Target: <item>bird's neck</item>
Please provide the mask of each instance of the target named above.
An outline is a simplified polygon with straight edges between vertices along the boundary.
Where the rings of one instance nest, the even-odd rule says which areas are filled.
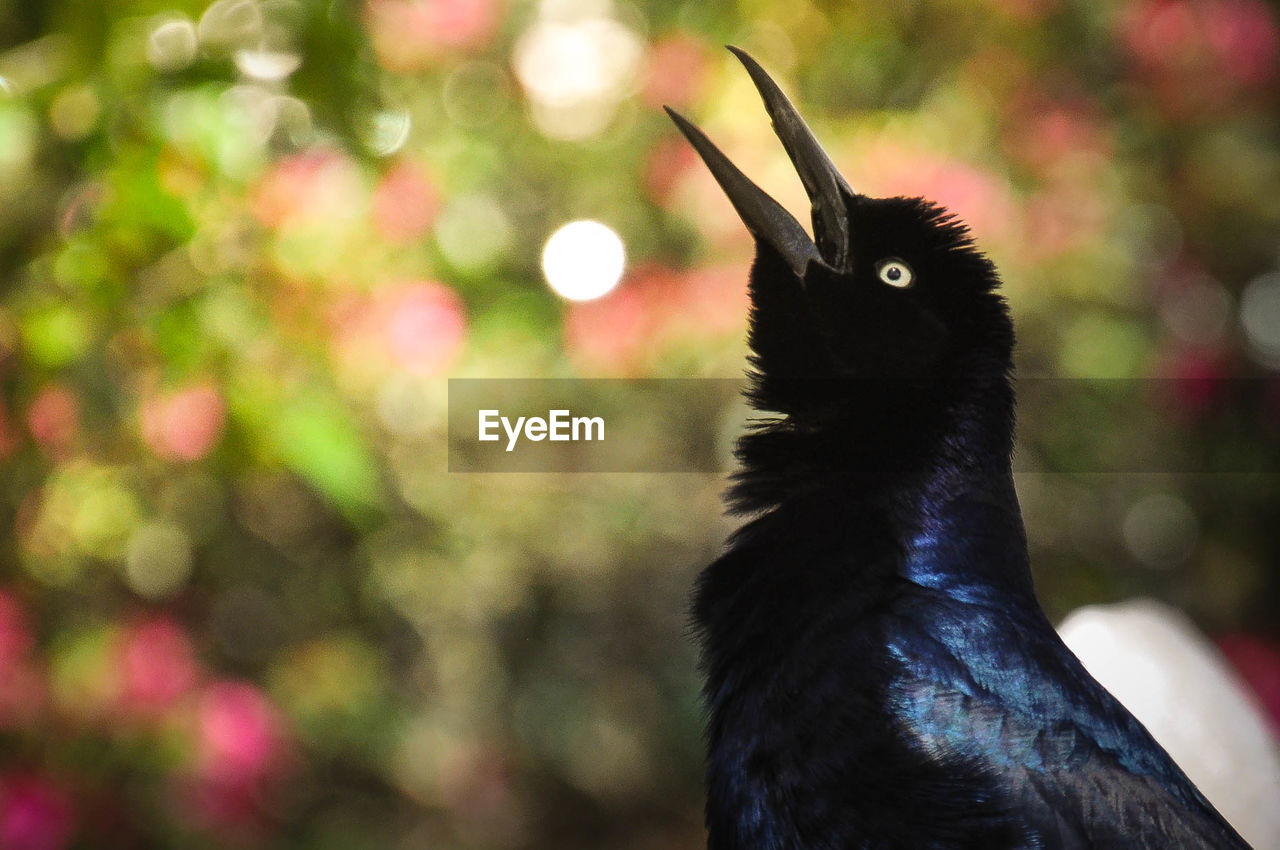
[[[738,447],[743,466],[729,499],[736,509],[761,515],[752,525],[793,529],[808,525],[815,539],[830,539],[829,523],[880,529],[892,538],[883,542],[899,554],[894,560],[901,575],[916,583],[970,595],[977,593],[977,585],[1031,591],[1024,534],[1011,472],[1013,392],[1003,377],[986,385],[966,387],[946,405],[935,405],[898,392],[892,399],[864,392],[841,414],[821,420],[782,417],[744,436]],[[932,420],[914,414],[917,410],[940,410]]]
[[[1013,390],[1002,371],[987,379],[926,382],[895,379],[857,379],[784,382],[756,374],[752,398],[763,413],[738,443],[737,453],[742,465],[728,499],[736,512],[759,514],[818,496],[857,508],[902,504],[906,514],[938,504],[948,492],[989,489],[1008,478],[1013,440]],[[788,399],[779,405],[782,414],[768,414],[770,402],[763,392],[776,393],[780,388],[791,396],[821,399],[807,407]]]
[[[902,556],[896,565],[898,574],[915,585],[944,593],[959,601],[1005,607],[1013,596],[1033,608],[1035,604],[1024,528],[1011,474],[1006,464],[1003,470],[974,476],[975,480],[948,481],[945,485],[928,487],[918,497],[919,507],[912,522],[903,522]]]

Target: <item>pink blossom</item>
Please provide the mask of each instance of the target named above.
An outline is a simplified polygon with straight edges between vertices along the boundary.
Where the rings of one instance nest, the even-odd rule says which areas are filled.
[[[73,809],[68,796],[44,778],[37,776],[8,777],[0,783],[0,846],[8,850],[60,850],[68,845],[73,833]]]
[[[451,364],[461,346],[465,331],[461,299],[453,290],[440,284],[429,282],[408,285],[392,299],[389,344],[399,364],[412,371],[429,374],[439,373]]]
[[[287,776],[291,758],[284,719],[273,703],[254,685],[241,681],[221,680],[208,685],[200,695],[195,708],[196,763],[194,772],[179,779],[177,785],[177,803],[185,809],[183,814],[204,827],[217,831],[222,838],[238,846],[255,843],[266,835],[269,816],[267,804],[272,793]]]
[[[1196,5],[1186,0],[1145,0],[1130,7],[1124,26],[1123,34],[1126,44],[1138,60],[1148,69],[1174,69],[1180,64],[1188,64],[1196,60],[1195,51],[1204,45],[1200,38],[1201,28],[1199,24]]]
[[[482,48],[490,42],[501,21],[503,10],[502,0],[370,0],[368,7],[368,25],[380,63],[389,70],[400,72],[413,72],[432,66],[451,52],[474,51]]]
[[[697,155],[684,139],[668,138],[658,143],[649,154],[645,168],[644,185],[650,198],[656,202],[661,204],[666,202],[684,174],[697,163]]]
[[[120,672],[123,680],[122,699],[126,711],[158,715],[170,708],[191,690],[197,680],[198,670],[189,638],[178,624],[166,617],[158,617],[135,626],[123,635],[120,644]]]
[[[1206,22],[1206,36],[1211,49],[1220,67],[1242,85],[1263,85],[1272,81],[1276,75],[1278,37],[1275,19],[1266,5],[1256,0],[1227,0],[1214,9]]]
[[[26,614],[19,602],[8,592],[0,591],[0,728],[11,728],[29,725],[37,719],[43,703],[46,689],[44,679],[28,656],[34,641]]]
[[[422,237],[430,227],[439,209],[440,201],[438,192],[421,167],[410,160],[401,160],[384,175],[374,191],[372,213],[376,227],[388,240],[399,243],[407,243]]]
[[[868,151],[859,165],[863,179],[854,181],[854,185],[865,187],[870,194],[884,196],[904,195],[930,198],[964,220],[981,239],[1005,233],[1013,224],[1015,208],[1008,187],[994,175],[973,164],[922,150],[911,150],[899,144],[885,141]]]
[[[1270,83],[1275,77],[1279,38],[1272,14],[1261,0],[1144,0],[1133,5],[1122,21],[1122,39],[1133,57],[1138,76],[1147,83],[1159,103],[1171,114],[1180,115],[1225,103],[1241,90]]]
[[[1162,375],[1170,380],[1164,384],[1166,399],[1173,415],[1185,421],[1198,421],[1209,415],[1222,401],[1228,386],[1227,376],[1229,372],[1224,353],[1210,349],[1182,349],[1170,356],[1162,370]]]
[[[501,10],[500,4],[494,0],[419,0],[417,4],[424,21],[429,25],[431,34],[439,43],[455,47],[479,47],[491,37],[498,21]]]
[[[315,148],[285,157],[274,164],[253,190],[251,206],[257,218],[269,227],[277,229],[309,223],[329,221],[337,217],[347,216],[353,207],[362,202],[363,186],[357,168],[345,155],[331,149]]]
[[[643,266],[631,272],[621,285],[601,299],[573,304],[565,318],[564,345],[568,354],[581,371],[633,374],[644,371],[658,352],[675,340],[732,332],[744,325],[747,306],[746,289],[742,282],[744,270],[737,266],[719,266],[682,273],[660,266]]]
[[[683,107],[695,101],[706,78],[709,62],[707,45],[702,41],[685,33],[662,38],[650,47],[647,63],[647,72],[643,83],[642,96],[645,103],[652,108],[657,109],[663,106]]]
[[[224,680],[210,684],[201,696],[197,711],[200,774],[206,779],[221,783],[236,784],[257,782],[269,777],[282,765],[285,754],[285,725],[278,711],[265,695],[250,683]]]
[[[1004,146],[1014,156],[1026,163],[1042,176],[1051,176],[1065,165],[1075,168],[1083,161],[1101,163],[1110,157],[1114,146],[1112,137],[1101,118],[1097,106],[1086,99],[1048,99],[1033,93],[1013,98]],[[1067,178],[1078,181],[1081,175],[1072,173]]]
[[[334,355],[348,368],[378,371],[399,369],[422,375],[441,374],[453,365],[462,349],[466,334],[466,319],[462,300],[453,289],[435,281],[410,281],[386,287],[368,296],[355,297],[339,304],[332,315]]]
[[[61,384],[49,384],[42,388],[30,405],[27,412],[28,427],[37,444],[48,454],[56,456],[64,455],[72,446],[79,431],[79,401],[71,389]]]
[[[652,317],[645,297],[640,288],[629,281],[625,281],[606,296],[592,301],[572,304],[565,318],[564,331],[564,344],[567,354],[585,372],[602,369],[606,372],[637,372],[653,328]]]
[[[683,273],[673,284],[673,290],[669,297],[670,309],[665,323],[667,336],[687,339],[736,333],[744,328],[749,304],[749,297],[743,281],[743,270],[737,263],[699,268]]]
[[[226,408],[224,400],[218,390],[210,384],[199,384],[171,394],[150,399],[144,402],[141,411],[141,423],[144,440],[157,455],[168,460],[195,461],[205,457],[220,440],[225,426]]]

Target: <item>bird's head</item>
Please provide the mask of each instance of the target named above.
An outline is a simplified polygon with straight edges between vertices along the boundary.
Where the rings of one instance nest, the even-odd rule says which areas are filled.
[[[867,388],[885,380],[900,389],[908,385],[951,385],[985,371],[996,381],[1005,381],[1012,351],[1012,327],[1002,298],[994,292],[999,282],[994,267],[974,246],[964,225],[940,207],[919,198],[871,199],[852,190],[781,90],[749,55],[730,47],[746,67],[760,93],[778,135],[795,166],[812,203],[813,237],[778,203],[746,177],[697,127],[668,108],[668,112],[710,169],[757,242],[757,254],[751,277],[751,344],[757,379],[753,397],[758,406],[797,418],[828,415],[844,399],[867,401]],[[814,381],[828,385],[828,391],[813,392]]]
[[[1012,445],[1013,396],[1009,378],[1014,332],[993,265],[975,247],[964,224],[936,205],[919,198],[870,198],[852,190],[783,93],[751,57],[730,47],[747,68],[812,202],[813,237],[781,206],[745,176],[699,129],[674,111],[667,110],[716,178],[758,243],[750,280],[751,310],[749,335],[754,373],[748,396],[756,407],[782,416],[760,422],[738,445],[744,467],[734,498],[739,507],[754,508],[776,501],[779,493],[796,489],[781,478],[809,486],[819,480],[892,481],[911,480],[897,464],[911,463],[922,476],[971,464],[976,457],[1008,456]]]

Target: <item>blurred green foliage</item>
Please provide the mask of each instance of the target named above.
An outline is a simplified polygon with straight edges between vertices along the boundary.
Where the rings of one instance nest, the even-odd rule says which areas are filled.
[[[1002,270],[1019,327],[1021,375],[1195,379],[1136,417],[1080,399],[1022,436],[1021,469],[1165,440],[1181,458],[1222,458],[1257,475],[1019,475],[1039,586],[1051,613],[1143,592],[1186,606],[1210,631],[1274,632],[1280,619],[1280,501],[1274,484],[1280,423],[1280,191],[1276,11],[1261,0],[1010,0],[881,4],[744,0],[732,5],[609,0],[121,0],[108,4],[0,2],[0,520],[0,845],[16,848],[186,847],[687,848],[701,846],[698,682],[685,622],[687,586],[732,526],[719,515],[720,478],[704,475],[448,475],[445,377],[739,376],[750,244],[726,202],[661,112],[664,102],[692,114],[749,174],[794,211],[806,203],[747,80],[719,44],[747,47],[791,90],[854,186],[873,194],[926,194],[958,211]],[[599,300],[567,303],[546,287],[538,257],[551,232],[573,219],[599,219],[623,238],[629,264],[619,287]]]

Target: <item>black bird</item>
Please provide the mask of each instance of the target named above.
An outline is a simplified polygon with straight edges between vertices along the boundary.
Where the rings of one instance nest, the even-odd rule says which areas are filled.
[[[748,55],[730,47],[745,64],[812,202],[813,240],[796,220],[745,176],[689,121],[667,110],[717,179],[757,242],[750,282],[751,403],[765,414],[737,444],[741,467],[728,497],[734,511],[752,516],[698,580],[694,598],[708,709],[707,823],[711,850],[843,850],[854,848],[1241,848],[1247,846],[1136,719],[1087,673],[1058,637],[1036,600],[1010,464],[1015,419],[1010,357],[1015,336],[995,269],[954,216],[922,198],[869,198],[852,191],[780,89]]]

